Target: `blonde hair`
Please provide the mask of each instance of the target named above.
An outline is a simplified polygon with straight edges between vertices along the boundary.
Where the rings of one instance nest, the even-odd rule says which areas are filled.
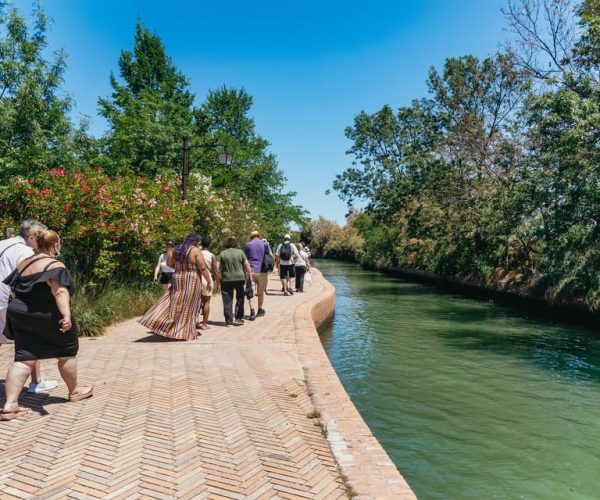
[[[60,240],[59,235],[55,231],[47,229],[37,229],[32,230],[36,240],[37,246],[38,251],[46,252],[52,249]]]

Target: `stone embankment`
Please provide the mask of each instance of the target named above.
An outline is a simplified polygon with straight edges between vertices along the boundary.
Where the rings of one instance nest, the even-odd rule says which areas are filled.
[[[64,383],[49,394],[23,395],[20,404],[33,410],[26,416],[0,425],[0,498],[265,498],[345,498],[354,494],[361,498],[392,499],[415,498],[411,490],[357,412],[340,383],[322,347],[315,328],[334,314],[335,290],[316,270],[304,293],[286,297],[281,294],[278,279],[270,278],[265,317],[239,327],[225,328],[219,297],[213,298],[211,329],[192,342],[168,341],[150,334],[132,319],[110,328],[104,337],[80,340],[79,369],[81,382],[96,384],[95,397],[78,403],[67,403]],[[11,345],[0,348],[0,372],[5,373],[14,353]],[[42,364],[49,378],[59,378],[55,362],[49,359]],[[0,384],[0,399],[4,399],[4,384]]]

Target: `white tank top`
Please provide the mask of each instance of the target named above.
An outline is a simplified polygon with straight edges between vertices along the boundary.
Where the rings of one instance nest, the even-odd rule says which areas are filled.
[[[214,255],[208,250],[203,250],[201,251],[205,261],[205,263],[210,273],[212,274],[213,268],[212,270],[213,259]]]
[[[175,272],[175,269],[167,265],[167,255],[168,254],[164,253],[161,255],[160,262],[160,266],[161,272],[167,273],[171,273]]]

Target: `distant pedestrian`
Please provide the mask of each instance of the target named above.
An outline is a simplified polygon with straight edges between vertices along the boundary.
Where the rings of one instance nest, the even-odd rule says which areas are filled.
[[[310,270],[309,254],[303,249],[303,245],[299,242],[297,246],[298,252],[298,256],[294,263],[295,267],[295,288],[296,292],[303,292],[305,274]]]
[[[25,259],[34,255],[34,249],[37,249],[36,231],[48,229],[46,226],[37,220],[30,219],[22,222],[19,229],[19,235],[0,241],[0,346],[8,341],[3,334],[5,327],[7,310],[10,293],[10,287],[1,282],[16,269],[18,264]],[[31,393],[41,393],[49,391],[55,388],[58,385],[56,380],[48,380],[41,374],[41,364],[38,360],[34,365],[31,372],[31,381],[26,392]]]
[[[226,326],[241,325],[244,323],[244,313],[245,283],[246,278],[252,278],[252,272],[246,256],[244,252],[237,248],[237,238],[231,237],[225,242],[224,249],[217,258],[218,264],[225,321]],[[233,310],[234,292],[235,294],[235,310]]]
[[[244,245],[244,252],[249,262],[252,273],[252,280],[256,287],[256,296],[249,299],[250,309],[250,314],[249,319],[253,320],[258,316],[265,316],[264,303],[264,298],[268,280],[268,265],[265,260],[266,255],[268,260],[268,256],[272,256],[269,246],[260,239],[260,235],[258,231],[252,231],[250,234],[250,240]],[[256,302],[258,306],[257,311],[255,308]]]
[[[168,253],[174,249],[174,244],[171,240],[166,243],[165,251],[159,256],[154,272],[154,280],[156,283],[160,271],[160,283],[164,292],[166,292],[169,286],[172,277],[175,271],[175,269],[171,267],[167,264]]]
[[[194,340],[197,336],[196,321],[201,305],[202,284],[200,275],[204,276],[210,289],[210,276],[202,254],[198,247],[200,243],[200,236],[196,234],[190,234],[183,242],[168,253],[167,264],[175,269],[170,288],[146,313],[138,322],[151,330],[155,334],[168,338],[180,340]]]
[[[212,287],[208,289],[204,276],[202,279],[203,286],[201,295],[202,313],[203,319],[199,329],[204,330],[209,329],[208,322],[210,311],[210,305],[213,292],[216,284],[216,288],[220,288],[220,285],[217,271],[218,267],[217,261],[215,255],[210,251],[211,241],[208,237],[203,237],[201,240],[202,254],[212,280],[210,280]]]
[[[275,253],[277,258],[283,294],[286,296],[293,294],[292,285],[292,281],[295,277],[294,263],[298,256],[298,251],[295,244],[291,243],[291,239],[289,234],[285,234],[282,243],[277,248]]]

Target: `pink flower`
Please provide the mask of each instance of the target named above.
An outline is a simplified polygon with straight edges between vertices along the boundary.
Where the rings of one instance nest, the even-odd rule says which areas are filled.
[[[113,225],[109,225],[107,228],[108,232],[113,232],[115,230],[115,226]]]
[[[61,222],[62,224],[66,224],[67,221],[66,218],[61,218]]]
[[[70,203],[66,203],[68,204],[65,204],[64,209],[66,213],[67,211],[67,213],[71,211],[72,205]]]
[[[81,226],[80,224],[79,229],[83,231],[87,229],[86,226],[82,225]]]
[[[153,197],[149,200],[148,204],[149,202],[150,207],[155,207],[157,204],[157,200]]]

